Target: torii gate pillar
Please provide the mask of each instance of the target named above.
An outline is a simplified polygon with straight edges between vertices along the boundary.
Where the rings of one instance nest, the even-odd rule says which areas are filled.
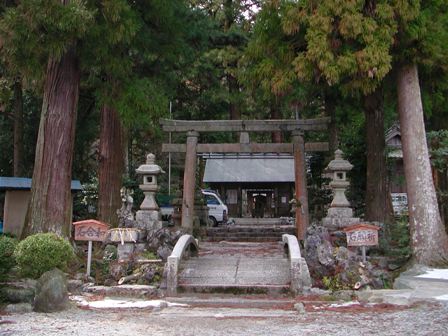
[[[293,141],[294,168],[295,172],[295,197],[298,202],[295,214],[295,218],[297,231],[297,238],[300,240],[304,240],[306,229],[308,226],[309,221],[307,189],[306,174],[305,151],[304,141],[302,132],[298,131],[292,131]]]
[[[187,132],[185,164],[183,187],[182,216],[181,227],[190,232],[192,232],[193,228],[194,208],[194,198],[196,177],[197,155],[197,145],[198,141],[199,133],[194,131]]]

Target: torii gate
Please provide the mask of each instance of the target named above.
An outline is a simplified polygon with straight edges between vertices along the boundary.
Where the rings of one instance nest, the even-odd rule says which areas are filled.
[[[162,144],[162,152],[186,152],[185,161],[181,226],[191,232],[193,225],[194,198],[196,173],[196,156],[201,153],[291,153],[294,157],[296,199],[301,203],[296,212],[297,239],[303,240],[306,228],[309,222],[308,203],[306,178],[305,151],[328,151],[328,142],[304,143],[303,135],[305,131],[319,131],[326,130],[331,118],[320,118],[318,119],[278,120],[211,120],[193,121],[160,119],[163,131],[170,132],[185,132],[187,136],[186,144]],[[200,132],[240,132],[240,143],[215,144],[198,144],[198,139]],[[292,132],[292,143],[250,143],[249,132]]]

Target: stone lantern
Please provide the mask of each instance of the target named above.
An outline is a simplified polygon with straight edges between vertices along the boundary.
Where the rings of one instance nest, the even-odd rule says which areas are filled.
[[[159,210],[158,206],[155,199],[155,194],[158,190],[157,177],[160,173],[164,173],[161,167],[155,164],[155,155],[151,153],[147,155],[146,164],[141,165],[136,171],[137,174],[143,176],[143,183],[139,187],[144,193],[145,197],[140,207],[141,210]]]
[[[330,207],[349,207],[350,205],[345,195],[346,190],[350,184],[346,177],[347,172],[351,170],[354,166],[347,161],[343,159],[343,152],[339,149],[335,151],[335,159],[330,162],[327,167],[327,171],[332,174],[332,180],[329,185],[333,191],[333,200]]]
[[[155,155],[151,153],[148,154],[146,163],[140,166],[136,171],[137,175],[142,175],[144,183],[139,185],[145,196],[144,200],[140,206],[140,210],[136,214],[136,219],[139,228],[150,230],[158,229],[162,227],[162,222],[160,217],[159,208],[155,199],[155,194],[158,190],[157,176],[164,172],[159,165],[155,164]]]
[[[347,160],[343,159],[343,152],[339,149],[335,151],[335,159],[328,164],[326,171],[331,174],[332,180],[329,185],[333,192],[333,198],[328,211],[327,217],[323,218],[323,225],[333,229],[343,228],[359,221],[359,218],[353,218],[353,211],[350,207],[350,204],[345,195],[345,192],[350,185],[346,175],[353,167]]]

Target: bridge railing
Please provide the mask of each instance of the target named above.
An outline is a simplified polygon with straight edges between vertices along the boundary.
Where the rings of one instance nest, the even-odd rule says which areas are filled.
[[[178,270],[181,259],[187,256],[197,256],[198,251],[199,247],[198,242],[192,235],[186,234],[179,238],[171,254],[167,260],[167,295],[177,295],[178,279]]]
[[[291,289],[292,293],[296,294],[302,292],[305,288],[310,288],[312,284],[311,279],[306,261],[301,255],[300,248],[297,238],[293,235],[287,234],[283,234],[282,239],[285,251],[289,258],[290,262]]]

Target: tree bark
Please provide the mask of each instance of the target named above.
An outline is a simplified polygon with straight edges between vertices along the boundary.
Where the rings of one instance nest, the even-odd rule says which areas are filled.
[[[273,98],[272,99],[272,100],[270,108],[270,119],[273,120],[281,119],[281,115],[277,97]],[[281,143],[282,141],[282,132],[280,131],[276,131],[271,133],[271,137],[272,143]]]
[[[364,96],[364,106],[366,130],[367,163],[366,190],[366,194],[365,198],[366,206],[365,219],[369,221],[376,221],[384,223],[389,223],[393,221],[393,213],[390,195],[389,194],[385,151],[384,118],[383,92],[381,86],[372,93]]]
[[[229,74],[228,76],[227,74],[228,88],[230,97],[229,100],[230,101],[229,108],[229,115],[231,120],[240,120],[241,118],[241,112],[240,108],[236,102],[235,103],[235,98],[239,93],[239,86],[238,82],[236,78]]]
[[[228,86],[229,98],[229,116],[231,120],[241,120],[241,111],[239,105],[235,102],[235,98],[239,93],[239,85],[237,79],[231,74],[229,72],[226,76]],[[226,33],[230,30],[235,21],[234,0],[226,0],[223,2],[224,16],[224,26],[223,28]],[[226,65],[230,67],[232,66],[236,67],[236,61],[235,64],[232,64]]]
[[[13,155],[13,175],[17,177],[23,176],[24,172],[23,157],[24,148],[23,129],[23,102],[22,87],[21,80],[17,79],[14,84],[14,114]]]
[[[39,232],[53,232],[61,236],[70,236],[72,206],[71,185],[73,152],[78,99],[79,93],[80,72],[75,47],[72,47],[59,59],[50,56],[47,67],[42,109],[38,135],[30,201],[22,237]]]
[[[121,201],[120,190],[122,186],[122,178],[124,171],[124,149],[123,144],[124,132],[117,111],[109,106],[104,105],[101,110],[100,133],[99,160],[99,180],[98,191],[99,195],[98,206],[98,216],[100,220],[114,227],[118,227],[118,220],[117,211],[121,206]]]
[[[331,156],[333,155],[335,151],[339,148],[339,140],[338,129],[336,121],[336,113],[335,106],[334,102],[329,95],[325,95],[324,100],[325,98],[325,108],[327,116],[330,117],[330,122],[328,126],[329,136],[329,152]]]
[[[448,260],[448,237],[442,224],[432,177],[427,145],[417,65],[413,64],[409,65],[399,65],[398,74],[398,109],[400,120],[405,176],[408,196],[409,218],[413,256],[415,262],[427,265],[435,265]]]

